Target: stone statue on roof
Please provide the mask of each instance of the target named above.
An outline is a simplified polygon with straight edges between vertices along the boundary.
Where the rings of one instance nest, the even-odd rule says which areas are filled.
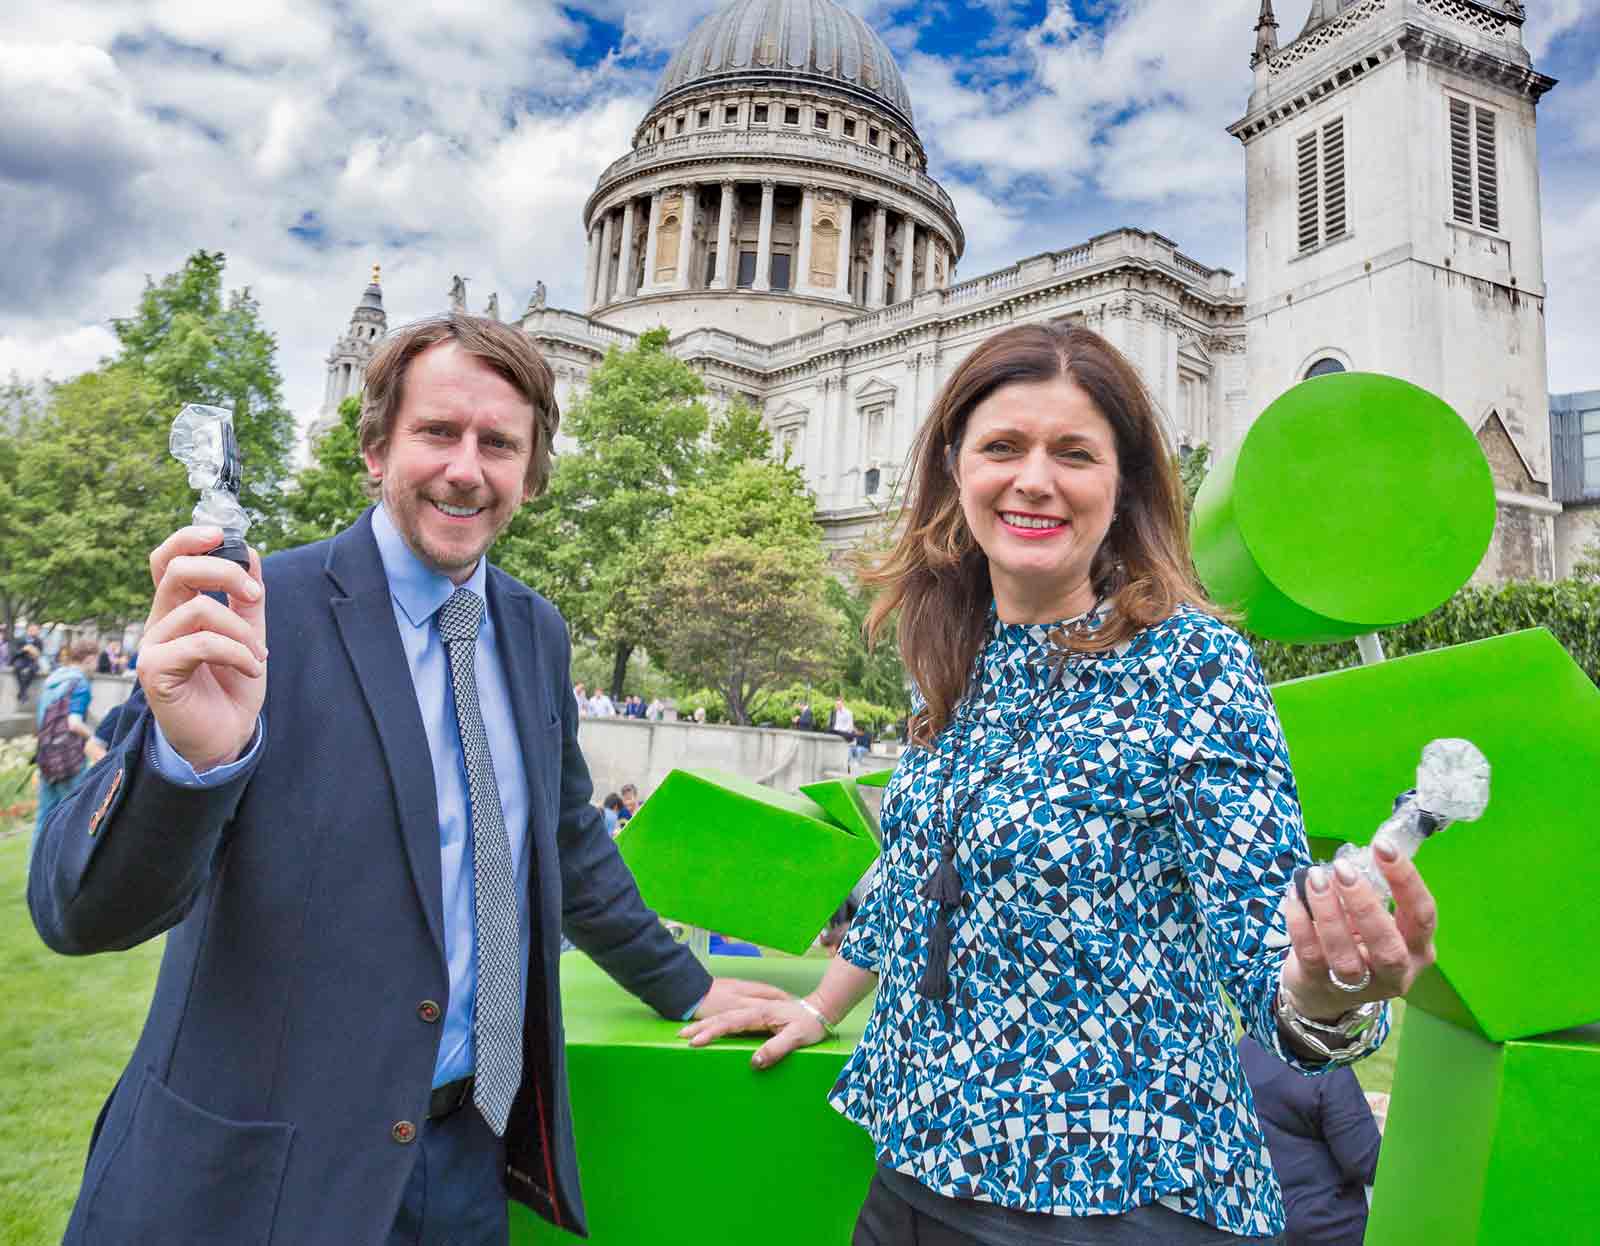
[[[466,312],[466,279],[459,275],[453,275],[449,295],[450,311],[461,313]]]

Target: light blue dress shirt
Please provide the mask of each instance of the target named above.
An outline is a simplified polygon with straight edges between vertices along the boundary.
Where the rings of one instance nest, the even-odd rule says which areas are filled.
[[[391,592],[393,608],[427,738],[438,805],[445,947],[450,988],[432,1084],[438,1087],[474,1072],[472,1021],[477,977],[470,797],[446,655],[433,616],[457,588],[449,578],[425,566],[408,547],[381,504],[373,512],[372,527]],[[486,609],[478,637],[475,662],[480,707],[493,764],[516,876],[523,999],[526,991],[530,943],[530,861],[525,845],[530,803],[509,687],[499,655],[491,614]],[[251,744],[239,761],[198,774],[174,751],[156,726],[151,746],[151,759],[164,778],[184,786],[219,786],[248,765],[261,745],[260,725]],[[469,580],[461,586],[486,599],[487,563],[481,559]]]

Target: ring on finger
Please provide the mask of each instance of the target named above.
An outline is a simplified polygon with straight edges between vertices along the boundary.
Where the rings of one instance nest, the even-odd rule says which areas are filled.
[[[1352,984],[1341,979],[1330,965],[1327,972],[1330,982],[1336,989],[1349,993],[1358,993],[1365,990],[1372,982],[1372,971],[1370,965],[1364,965],[1361,978]]]

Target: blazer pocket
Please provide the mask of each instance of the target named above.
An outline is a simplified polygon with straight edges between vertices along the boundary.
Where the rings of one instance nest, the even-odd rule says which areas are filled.
[[[95,1183],[84,1216],[84,1241],[95,1246],[170,1246],[178,1242],[228,1242],[232,1246],[268,1246],[271,1236],[295,1128],[287,1123],[234,1121],[212,1114],[172,1092],[147,1071],[129,1121]]]

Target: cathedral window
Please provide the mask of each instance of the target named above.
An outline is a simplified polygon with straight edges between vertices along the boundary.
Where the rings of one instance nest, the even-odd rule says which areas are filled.
[[[711,119],[711,114],[709,109],[701,109],[697,115],[697,128],[703,129],[709,127]]]
[[[775,251],[771,256],[770,267],[770,285],[773,290],[789,290],[791,286],[791,264],[792,258],[789,254]]]
[[[754,123],[764,125],[768,123],[769,107],[765,104],[758,104],[754,106],[753,115],[753,119]]]
[[[686,117],[680,114],[675,120],[675,133],[680,134],[684,133],[686,125]]]
[[[1452,216],[1456,221],[1494,231],[1499,230],[1498,173],[1496,113],[1491,110],[1451,96],[1449,100],[1449,124]]]
[[[825,131],[829,128],[830,120],[830,115],[827,111],[821,110],[815,110],[813,120],[815,129]]]
[[[1297,228],[1298,250],[1303,253],[1348,235],[1344,118],[1338,117],[1302,135],[1296,140],[1297,202]]]
[[[870,146],[877,148],[880,144],[881,135],[878,127],[869,127],[868,142]]]
[[[726,106],[724,113],[724,123],[727,125],[736,125],[738,121],[738,115],[739,111],[737,106]]]
[[[785,108],[784,124],[798,126],[800,123],[800,108],[797,106],[789,106]]]
[[[857,119],[846,117],[843,123],[843,131],[844,137],[854,139],[857,134]]]
[[[754,286],[757,256],[756,251],[740,251],[739,256],[737,284],[740,288],[750,288]]]
[[[1338,360],[1331,357],[1323,357],[1312,364],[1305,374],[1307,380],[1317,377],[1344,372],[1347,368]]]

